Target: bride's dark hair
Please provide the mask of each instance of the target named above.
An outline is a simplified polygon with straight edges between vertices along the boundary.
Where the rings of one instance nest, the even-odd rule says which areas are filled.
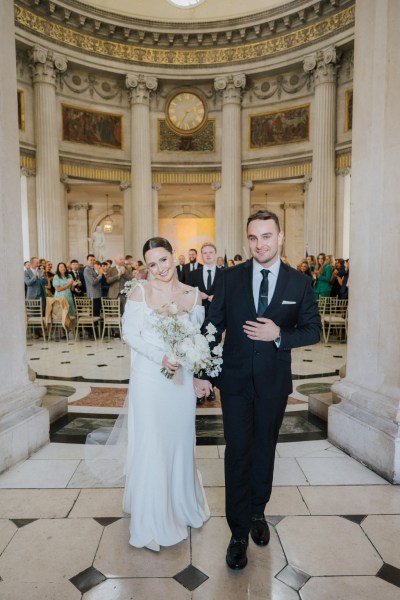
[[[163,248],[169,252],[171,254],[173,254],[173,250],[171,245],[169,241],[167,239],[159,237],[153,237],[146,241],[143,247],[143,256],[145,259],[145,255],[150,249],[159,248]]]

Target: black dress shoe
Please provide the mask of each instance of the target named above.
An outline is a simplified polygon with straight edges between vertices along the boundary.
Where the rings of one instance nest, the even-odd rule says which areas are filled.
[[[226,560],[228,566],[232,569],[239,570],[244,568],[247,564],[247,553],[248,539],[237,539],[232,536],[229,544],[227,549]]]
[[[216,397],[215,399],[215,394],[213,390],[211,390],[209,396],[207,398],[208,401],[215,401]]]
[[[253,540],[256,544],[260,546],[265,546],[269,544],[270,538],[270,533],[268,524],[265,519],[265,515],[256,515],[252,517],[251,529],[250,532]]]

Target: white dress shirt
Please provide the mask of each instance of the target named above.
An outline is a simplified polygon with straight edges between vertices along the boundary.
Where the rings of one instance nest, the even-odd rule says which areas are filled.
[[[268,281],[268,305],[270,304],[274,293],[279,272],[280,266],[280,258],[277,258],[276,262],[268,268],[261,265],[253,257],[253,278],[252,283],[254,303],[257,312],[259,298],[259,294],[261,282],[263,278],[261,271],[262,269],[269,270]]]
[[[206,291],[207,289],[208,270],[211,270],[211,285],[213,284],[215,277],[216,269],[216,265],[211,266],[205,265],[204,264],[202,272],[203,276],[203,280]]]

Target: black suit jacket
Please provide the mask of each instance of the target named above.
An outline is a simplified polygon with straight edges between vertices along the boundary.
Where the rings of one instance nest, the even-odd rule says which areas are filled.
[[[204,269],[207,270],[207,266],[203,265],[201,269],[198,269],[191,272],[188,277],[187,284],[193,287],[198,287],[201,292],[208,293],[204,284],[203,273]],[[214,295],[216,289],[220,278],[222,278],[222,274],[221,269],[216,268],[215,273],[215,277],[208,295]],[[202,300],[202,304],[205,308],[206,316],[211,303],[207,300]]]
[[[184,269],[185,265],[177,265],[176,268],[178,279],[181,282],[185,281],[184,280]]]
[[[278,349],[275,342],[252,341],[244,334],[243,327],[246,320],[256,321],[257,317],[252,288],[253,261],[249,260],[232,268],[222,270],[220,279],[203,328],[211,321],[217,329],[217,340],[221,339],[222,333],[226,330],[223,352],[223,367],[216,384],[224,393],[238,395],[253,381],[258,395],[264,398],[285,398],[292,392],[291,349],[316,343],[320,340],[321,323],[313,291],[309,283],[309,279],[299,272],[281,262],[279,273],[273,297],[263,316],[275,322],[281,328],[281,342]]]
[[[189,278],[192,272],[190,268],[190,263],[188,263],[184,265],[184,272],[182,282],[189,285]],[[199,263],[197,263],[197,269],[194,270],[201,270],[203,267],[203,265]]]

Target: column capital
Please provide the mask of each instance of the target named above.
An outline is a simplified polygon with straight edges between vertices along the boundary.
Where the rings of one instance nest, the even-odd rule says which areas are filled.
[[[27,177],[36,176],[36,171],[35,169],[31,169],[24,167],[20,169],[20,175],[23,176]]]
[[[158,190],[159,192],[162,186],[162,184],[158,182],[153,182],[152,184],[152,188],[153,190],[158,192]]]
[[[49,83],[55,86],[55,79],[57,74],[64,73],[67,69],[68,61],[64,56],[37,45],[31,49],[29,54],[31,63],[30,64],[31,71],[32,73],[33,83]]]
[[[305,57],[303,61],[303,68],[305,72],[314,74],[315,85],[323,83],[334,83],[336,80],[336,75],[338,64],[340,57],[340,53],[334,46],[330,46],[324,49],[319,50]]]
[[[130,188],[131,186],[131,182],[126,180],[122,180],[119,185],[120,191],[124,191]]]
[[[151,95],[156,92],[158,85],[158,81],[156,77],[142,74],[138,74],[128,73],[125,78],[125,84],[128,91],[129,99],[131,104],[144,104],[149,105]]]
[[[220,188],[221,190],[221,183],[219,182],[212,182],[211,185],[212,190],[215,192],[219,190]]]
[[[86,211],[90,209],[90,205],[86,203],[70,203],[72,204],[68,204],[68,209],[77,211],[80,210],[86,210]]]
[[[219,76],[214,79],[214,87],[217,92],[221,93],[224,103],[231,103],[240,104],[241,100],[242,91],[246,85],[246,76],[242,73],[237,73],[239,74]]]
[[[249,189],[251,191],[253,190],[255,186],[254,187],[254,182],[250,180],[247,180],[242,182],[242,187],[245,188]]]
[[[340,168],[337,168],[335,171],[336,175],[347,176],[345,175],[351,174],[351,167],[344,167]]]

